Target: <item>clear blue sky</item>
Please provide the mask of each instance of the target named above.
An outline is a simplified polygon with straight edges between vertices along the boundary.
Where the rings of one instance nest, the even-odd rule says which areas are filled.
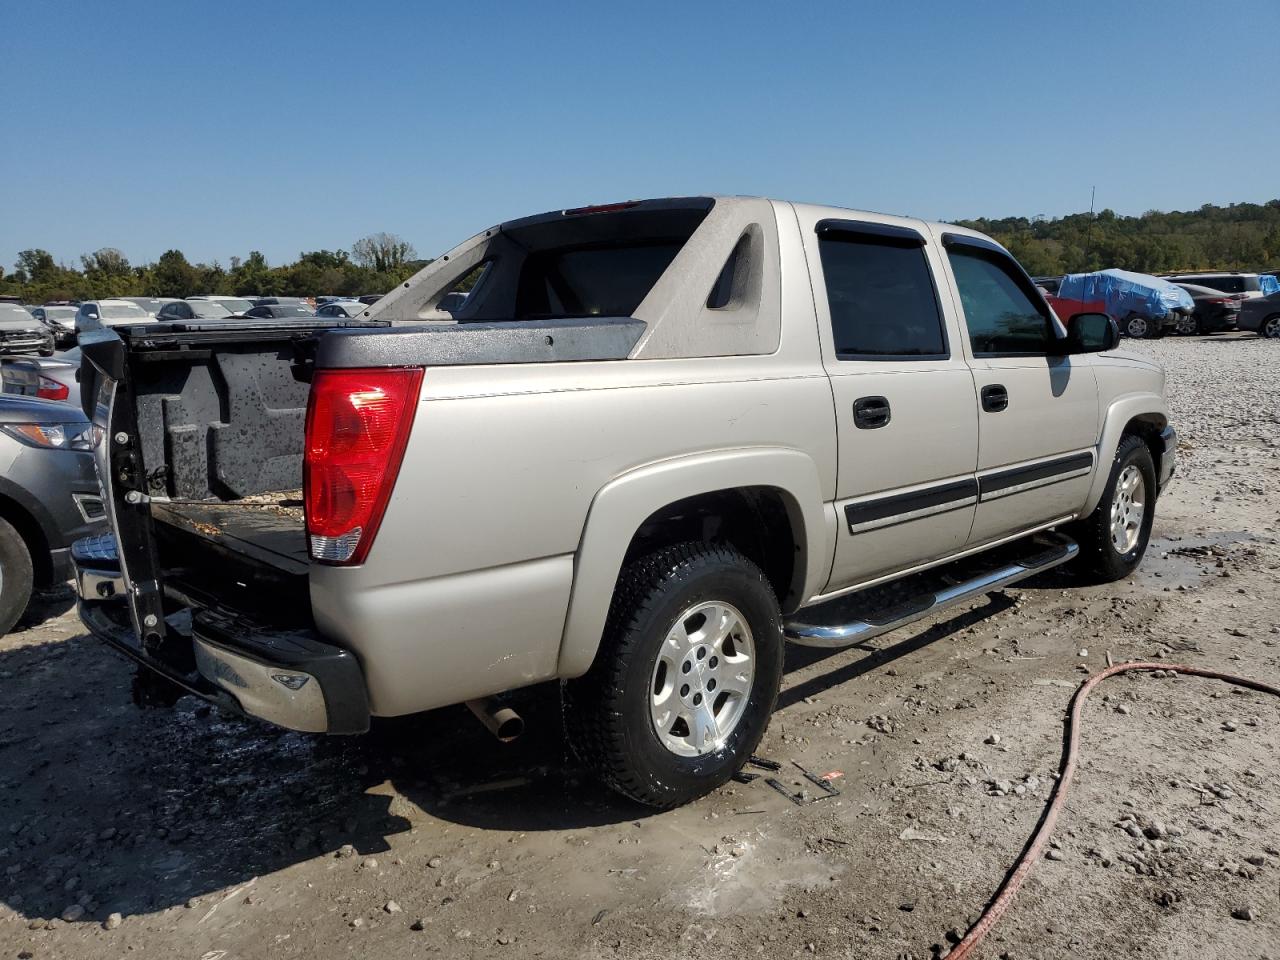
[[[258,248],[275,264],[310,249],[347,247],[364,233],[400,233],[426,257],[499,220],[549,209],[635,197],[718,192],[768,195],[939,218],[1070,213],[1088,208],[1090,185],[1097,184],[1099,206],[1127,213],[1280,197],[1280,124],[1276,123],[1278,7],[1267,2],[1081,4],[947,2],[810,4],[802,2],[491,3],[248,2],[6,0],[0,7],[0,262],[9,270],[19,249],[44,246],[65,262],[103,246],[119,247],[137,264],[176,246],[194,260],[228,259]]]

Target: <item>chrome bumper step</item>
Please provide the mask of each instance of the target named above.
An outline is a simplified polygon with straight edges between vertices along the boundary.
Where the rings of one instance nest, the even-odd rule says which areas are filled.
[[[1066,535],[1051,533],[1038,535],[997,550],[991,555],[980,555],[912,577],[923,589],[906,597],[886,597],[884,591],[876,589],[854,593],[800,610],[784,626],[785,638],[800,645],[827,648],[852,646],[945,609],[971,600],[1068,562],[1078,554],[1079,546]]]

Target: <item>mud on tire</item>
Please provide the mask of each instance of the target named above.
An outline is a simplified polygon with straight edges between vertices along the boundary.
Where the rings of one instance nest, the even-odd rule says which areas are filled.
[[[773,588],[758,567],[729,545],[689,542],[666,547],[626,565],[619,578],[597,655],[587,674],[565,683],[563,700],[567,733],[575,754],[611,788],[641,803],[658,808],[670,808],[689,802],[725,783],[754,752],[764,734],[776,702],[782,671],[783,647],[781,619]],[[654,677],[663,678],[669,633],[684,636],[692,627],[680,617],[708,602],[731,607],[750,633],[751,679],[731,729],[699,755],[681,755],[671,749],[671,731],[659,732],[652,704],[658,696]],[[683,683],[679,673],[684,664],[674,664],[676,685]],[[679,732],[679,719],[671,729]]]
[[[1113,582],[1127,577],[1140,563],[1148,544],[1153,520],[1157,488],[1155,467],[1149,450],[1141,437],[1130,434],[1123,437],[1118,447],[1103,494],[1092,514],[1073,525],[1072,531],[1081,548],[1074,565],[1076,570],[1092,583]],[[1142,480],[1143,514],[1136,530],[1136,539],[1128,550],[1121,551],[1114,539],[1116,516],[1112,511],[1117,502],[1117,485],[1132,467]]]

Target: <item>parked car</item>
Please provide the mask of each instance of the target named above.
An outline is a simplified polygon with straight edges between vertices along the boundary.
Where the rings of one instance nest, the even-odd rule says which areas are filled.
[[[1241,305],[1237,329],[1257,332],[1260,337],[1271,339],[1280,338],[1280,294],[1272,294],[1266,297],[1246,300]]]
[[[1195,304],[1194,312],[1190,315],[1180,314],[1174,331],[1182,335],[1211,333],[1236,329],[1241,309],[1241,302],[1239,298],[1215,289],[1187,283],[1176,284],[1190,294]]]
[[[255,304],[249,299],[240,297],[222,295],[201,295],[186,298],[188,302],[200,301],[218,303],[234,315],[241,315]]]
[[[37,319],[24,307],[16,304],[0,303],[0,354],[12,355],[19,354],[37,354],[41,356],[49,356],[54,352],[55,344],[54,334],[44,323]]]
[[[1248,273],[1224,271],[1180,274],[1166,276],[1164,279],[1181,284],[1185,283],[1213,289],[1225,293],[1240,295],[1244,300],[1263,296],[1259,275],[1255,273]]]
[[[169,303],[175,302],[178,298],[164,297],[124,297],[120,299],[136,304],[152,317],[156,317],[162,307]]]
[[[244,319],[261,319],[308,318],[314,317],[315,313],[308,307],[299,302],[297,303],[269,304],[257,305],[244,313]]]
[[[367,305],[371,305],[380,301],[384,295],[362,295],[356,298],[361,302]]]
[[[1136,338],[1155,338],[1175,330],[1180,316],[1188,316],[1194,312],[1194,301],[1188,293],[1167,280],[1144,274],[1114,268],[1079,274],[1068,274],[1062,278],[1056,296],[1061,300],[1077,304],[1102,302],[1106,313],[1116,320],[1123,335]]]
[[[124,324],[153,322],[156,317],[130,298],[123,299],[108,299],[82,302],[78,308],[74,324],[78,335],[88,329],[95,329],[100,326],[111,327]]]
[[[81,360],[79,347],[49,357],[9,357],[0,361],[0,379],[4,393],[69,403],[79,409],[80,397],[78,374]]]
[[[178,321],[198,319],[211,319],[216,320],[233,318],[233,312],[218,302],[194,300],[190,301],[178,300],[166,304],[161,308],[156,317],[157,321]]]
[[[1063,326],[1010,253],[982,234],[948,224],[754,198],[671,198],[556,212],[507,222],[467,240],[378,303],[368,321],[300,317],[211,332],[102,330],[83,337],[82,387],[107,438],[97,453],[126,570],[101,555],[78,568],[87,586],[112,582],[112,600],[82,589],[80,613],[91,632],[170,682],[228,708],[302,731],[362,732],[371,720],[465,701],[496,728],[494,694],[561,679],[566,727],[577,755],[615,789],[645,804],[670,808],[726,782],[761,742],[780,688],[784,640],[827,648],[848,646],[1071,560],[1100,582],[1127,577],[1145,553],[1158,495],[1173,474],[1176,444],[1158,363],[1116,351],[1120,333],[1109,316],[1081,313]],[[435,305],[480,262],[488,266],[462,310],[456,324]],[[246,496],[274,509],[243,509]]]
[[[81,410],[68,404],[0,394],[0,634],[9,632],[24,612],[34,589],[46,587],[71,578],[70,547],[73,541],[106,530],[105,517],[91,454],[92,428]]]
[[[357,300],[345,299],[327,301],[316,309],[315,316],[320,317],[354,318],[359,316],[367,309],[367,305]]]
[[[31,308],[30,312],[38,320],[53,334],[55,347],[61,349],[73,345],[76,339],[75,324],[77,305],[69,304],[47,304]]]

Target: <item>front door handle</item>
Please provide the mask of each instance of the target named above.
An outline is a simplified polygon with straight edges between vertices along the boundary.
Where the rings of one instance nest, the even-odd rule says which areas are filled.
[[[874,429],[886,426],[891,420],[891,410],[889,402],[884,396],[870,396],[857,399],[854,403],[853,407],[855,427],[859,429]]]
[[[1009,405],[1009,396],[1006,387],[1000,384],[991,384],[982,387],[981,392],[982,409],[987,412],[1001,412],[1007,409]]]

